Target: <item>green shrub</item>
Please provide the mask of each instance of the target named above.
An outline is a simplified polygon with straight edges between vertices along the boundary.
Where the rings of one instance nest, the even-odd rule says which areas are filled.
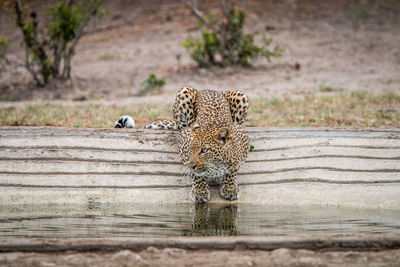
[[[269,60],[272,57],[280,57],[284,50],[279,46],[275,46],[272,50],[268,47],[272,44],[272,39],[264,37],[262,46],[255,45],[253,34],[243,34],[243,28],[245,21],[245,14],[242,10],[233,7],[229,8],[229,11],[224,13],[226,17],[219,21],[215,20],[215,16],[201,17],[198,12],[197,7],[188,5],[191,9],[199,18],[198,26],[204,29],[201,35],[201,39],[195,38],[189,38],[182,42],[182,46],[186,48],[192,59],[198,63],[199,67],[207,67],[211,65],[218,65],[223,67],[233,65],[241,65],[246,66],[250,65],[253,60],[259,57],[263,57]],[[223,9],[227,9],[224,3]]]
[[[215,55],[218,51],[219,43],[216,33],[213,33],[206,29],[202,33],[202,40],[195,39],[189,38],[182,42],[182,46],[186,48],[189,52],[192,59],[197,62],[200,67],[206,67],[210,64],[216,65]]]
[[[6,52],[9,46],[8,38],[6,36],[0,35],[0,62],[4,57],[5,59]]]
[[[347,11],[346,10],[345,15],[353,24],[353,26],[358,27],[360,23],[366,21],[371,15],[374,11],[376,7],[369,5],[367,0],[358,0],[352,4],[351,8]]]
[[[6,36],[0,35],[0,73],[2,72],[5,64],[7,64],[6,61],[6,57],[5,59],[7,49],[9,46],[8,38]]]
[[[139,93],[141,95],[147,94],[149,93],[153,93],[157,91],[160,91],[161,89],[165,84],[166,83],[164,79],[158,78],[157,77],[154,73],[151,73],[148,78],[141,83],[141,89]]]
[[[37,84],[43,86],[53,79],[69,79],[71,72],[71,59],[75,52],[75,48],[78,42],[83,35],[83,31],[93,16],[97,16],[103,14],[103,9],[101,8],[102,0],[89,0],[84,3],[78,2],[61,0],[51,5],[46,13],[48,17],[46,25],[40,31],[38,28],[38,20],[36,12],[32,12],[28,18],[25,13],[20,0],[15,0],[15,13],[17,20],[17,24],[23,35],[23,43],[26,48],[26,66],[28,70],[32,75]]]
[[[9,46],[8,38],[5,36],[0,35],[0,59],[4,58],[6,53],[6,51]]]

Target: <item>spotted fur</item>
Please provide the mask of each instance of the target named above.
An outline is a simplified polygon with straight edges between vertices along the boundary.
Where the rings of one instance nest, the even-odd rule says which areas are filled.
[[[249,149],[249,140],[245,128],[241,125],[244,121],[247,114],[248,106],[248,99],[246,95],[239,91],[227,92],[221,92],[209,90],[201,91],[186,87],[179,92],[174,107],[179,107],[179,113],[175,113],[174,116],[180,118],[184,118],[180,125],[188,125],[186,128],[182,127],[179,143],[180,156],[183,163],[191,169],[191,177],[193,182],[191,194],[191,199],[195,202],[200,203],[207,202],[210,198],[210,193],[208,185],[214,183],[220,184],[220,193],[223,198],[230,200],[236,200],[239,196],[239,190],[236,179],[237,171],[247,156]],[[182,103],[186,103],[186,109],[184,108]]]
[[[232,118],[233,121],[239,124],[240,124],[244,123],[247,115],[248,107],[249,109],[248,97],[243,92],[239,91],[224,91],[224,96],[228,101],[230,105],[230,110]]]
[[[172,120],[158,120],[160,121],[156,121],[148,125],[144,126],[145,129],[154,129],[171,130],[176,130],[178,129],[176,121]]]
[[[220,184],[220,194],[224,199],[233,200],[239,198],[239,190],[236,179],[238,169],[246,158],[250,148],[248,134],[242,125],[246,117],[249,105],[247,96],[239,91],[230,91],[222,92],[210,90],[199,91],[190,87],[184,87],[178,92],[173,109],[174,120],[155,121],[144,128],[180,130],[179,151],[183,164],[189,168],[192,181],[191,199],[197,203],[207,202],[210,198],[209,184]]]

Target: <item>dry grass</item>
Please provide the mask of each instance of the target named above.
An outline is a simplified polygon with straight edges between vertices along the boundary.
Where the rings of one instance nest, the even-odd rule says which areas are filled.
[[[312,95],[297,99],[293,99],[286,97],[281,99],[275,98],[255,100],[251,105],[248,126],[271,126],[282,127],[289,126],[306,127],[329,126],[377,127],[400,127],[400,92],[393,92],[377,95],[363,91],[358,91],[350,94],[342,94]]]
[[[0,125],[25,126],[56,126],[73,127],[96,128],[109,128],[114,126],[114,122],[122,115],[129,115],[133,117],[138,128],[154,120],[161,118],[171,118],[170,111],[173,105],[140,105],[128,107],[113,106],[92,104],[71,106],[63,105],[55,105],[47,103],[48,104],[29,106],[25,108],[9,109],[0,110]]]
[[[247,126],[303,127],[332,126],[375,127],[400,127],[400,91],[387,93],[378,95],[362,91],[349,94],[339,94],[311,95],[300,98],[269,98],[252,100],[248,119]],[[172,104],[149,105],[145,104],[127,107],[98,105],[90,105],[71,106],[48,104],[42,104],[23,108],[0,110],[0,125],[33,126],[51,126],[84,127],[94,128],[101,127],[110,128],[119,116],[128,114],[134,118],[138,128],[157,119],[171,118]]]

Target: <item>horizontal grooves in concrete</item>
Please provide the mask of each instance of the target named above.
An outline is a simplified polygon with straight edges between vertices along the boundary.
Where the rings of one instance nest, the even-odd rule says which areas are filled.
[[[176,154],[176,151],[169,151],[153,149],[143,149],[121,148],[113,148],[101,147],[79,146],[59,146],[55,145],[51,146],[21,146],[15,145],[17,146],[0,146],[0,149],[5,150],[44,150],[53,151],[57,150],[60,151],[65,150],[72,151],[77,150],[86,151],[113,152],[119,152],[138,153],[142,152],[147,153],[157,153]]]
[[[68,157],[44,157],[46,156],[38,157],[33,156],[29,157],[17,157],[0,157],[0,161],[29,161],[27,160],[36,161],[71,161],[94,162],[108,162],[106,163],[133,164],[139,163],[150,164],[158,163],[165,164],[182,164],[178,161],[164,160],[160,161],[156,160],[144,160],[140,159],[134,160],[117,160],[96,158]],[[282,158],[256,159],[249,159],[245,162],[259,162],[282,161],[293,160],[308,159],[331,158],[342,158],[356,159],[391,160],[399,160],[400,156],[391,157],[379,156],[373,156],[351,155],[342,155],[324,154],[326,155],[310,156],[304,156],[298,157],[294,156]],[[10,151],[4,151],[4,154],[8,153]],[[154,158],[158,158],[156,154]],[[15,148],[14,150],[11,152],[15,152]]]
[[[366,208],[399,210],[400,204],[399,196],[400,188],[400,183],[356,184],[339,184],[298,182],[296,183],[281,183],[246,185],[241,185],[241,195],[239,200],[232,203],[240,203],[266,205],[308,206],[312,205],[333,206],[353,208]],[[21,204],[28,205],[51,204],[89,204],[94,201],[100,203],[129,203],[128,205],[135,203],[165,204],[180,203],[192,203],[189,197],[190,186],[166,188],[155,185],[150,188],[73,188],[63,188],[41,187],[37,188],[15,187],[2,187],[0,197],[1,205],[16,205]],[[229,202],[220,197],[218,187],[211,187],[211,198],[210,203],[225,203]]]
[[[191,187],[191,184],[171,184],[159,185],[161,184],[153,185],[48,185],[26,184],[22,184],[0,183],[0,187],[10,187],[17,188],[15,187],[28,188],[61,188],[94,189],[108,188],[111,189],[149,189],[160,188],[173,189],[178,188]],[[302,179],[296,178],[291,179],[281,180],[275,181],[263,182],[239,183],[239,185],[246,185],[244,186],[254,185],[283,184],[288,183],[308,183],[347,184],[376,184],[378,183],[383,184],[400,183],[400,179],[398,180],[376,181],[345,181],[325,180],[317,178]]]
[[[132,190],[141,189],[144,195],[154,194],[156,190],[170,190],[167,200],[161,198],[158,202],[190,202],[188,195],[173,199],[174,194],[186,193],[190,190],[191,182],[188,176],[188,170],[180,163],[176,142],[178,136],[176,132],[145,130],[81,129],[71,129],[44,127],[2,127],[0,131],[0,191],[11,195],[0,197],[7,203],[26,204],[17,192],[19,188],[28,194],[36,195],[35,190],[48,189],[54,201],[58,203],[56,189],[87,190],[97,195],[94,190],[112,190],[121,189]],[[318,190],[333,189],[335,185],[351,185],[355,196],[366,192],[356,191],[380,185],[387,190],[386,184],[397,188],[400,184],[400,131],[396,130],[356,130],[352,131],[323,129],[319,130],[250,128],[248,132],[254,148],[240,170],[238,181],[243,189],[241,199],[248,201],[264,197],[268,201],[285,196],[295,190],[295,195],[301,192],[303,185],[320,185]],[[399,196],[384,202],[383,207],[400,209],[400,193]],[[313,201],[336,205],[341,202],[334,200],[334,193],[328,192],[332,198],[310,199],[309,204]],[[74,195],[74,191],[69,191],[67,202],[81,201],[78,193]],[[386,192],[382,191],[378,201],[384,200]],[[42,197],[40,201],[44,203],[52,200]],[[133,201],[141,200],[139,196],[129,198]],[[66,198],[65,194],[59,192],[58,197]],[[279,186],[278,192],[272,190],[273,186]],[[298,197],[307,197],[307,188],[303,195]],[[272,192],[276,195],[264,196]],[[376,202],[375,207],[382,206]],[[260,187],[267,191],[260,191]]]

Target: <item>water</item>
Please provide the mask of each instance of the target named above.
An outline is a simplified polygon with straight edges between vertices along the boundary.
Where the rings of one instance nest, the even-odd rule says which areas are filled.
[[[281,235],[342,234],[378,234],[385,233],[400,234],[400,211],[361,210],[337,208],[299,207],[279,207],[248,205],[157,205],[153,206],[139,205],[124,205],[81,206],[26,206],[0,207],[0,236],[27,237],[149,237],[176,236],[226,236],[249,235]]]

